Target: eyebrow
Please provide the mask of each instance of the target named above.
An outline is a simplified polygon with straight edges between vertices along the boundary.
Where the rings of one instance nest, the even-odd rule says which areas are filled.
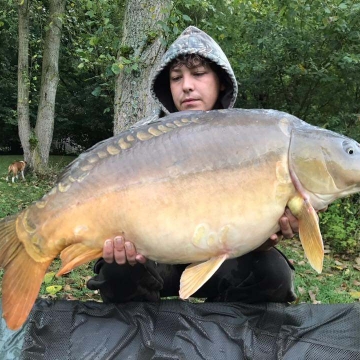
[[[173,72],[180,72],[181,70],[180,71],[180,66],[175,66],[177,67],[174,67],[170,69],[170,73]]]
[[[173,72],[180,72],[182,67],[185,66],[186,68],[186,65],[184,64],[180,64],[182,65],[177,65],[171,68],[170,69],[170,73]],[[205,68],[207,67],[203,64],[200,64],[193,66],[190,68],[187,69],[193,70],[199,68]]]

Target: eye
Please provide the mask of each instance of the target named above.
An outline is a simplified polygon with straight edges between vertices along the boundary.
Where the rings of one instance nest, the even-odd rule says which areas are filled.
[[[172,78],[171,76],[171,81],[175,82],[180,80],[182,78],[179,76],[173,76]]]
[[[343,148],[347,154],[351,155],[355,155],[353,154],[357,153],[357,144],[351,141],[347,140],[344,140],[342,144]]]

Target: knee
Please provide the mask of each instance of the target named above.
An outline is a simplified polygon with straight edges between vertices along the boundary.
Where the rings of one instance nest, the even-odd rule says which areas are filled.
[[[258,254],[254,263],[255,273],[257,276],[258,286],[264,296],[264,301],[279,302],[290,302],[295,300],[296,296],[294,290],[294,278],[295,272],[293,267],[286,257],[275,248],[269,251]]]

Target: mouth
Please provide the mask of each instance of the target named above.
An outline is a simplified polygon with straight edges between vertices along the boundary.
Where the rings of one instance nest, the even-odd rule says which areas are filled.
[[[198,99],[190,98],[184,100],[183,99],[182,104],[188,104],[193,103],[197,101],[198,101]]]

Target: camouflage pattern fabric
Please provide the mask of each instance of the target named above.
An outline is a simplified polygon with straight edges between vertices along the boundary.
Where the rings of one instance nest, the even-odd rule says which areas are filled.
[[[145,124],[149,124],[157,121],[161,116],[161,112],[166,115],[177,111],[173,103],[170,90],[168,66],[175,59],[180,56],[192,54],[197,54],[219,66],[221,69],[225,83],[225,89],[220,95],[220,103],[224,109],[233,107],[237,97],[238,87],[234,73],[226,56],[220,47],[211,37],[201,30],[193,26],[188,26],[172,44],[164,55],[159,67],[156,69],[154,77],[151,82],[151,93],[153,97],[159,105],[159,112],[137,122],[133,127],[137,127]]]

